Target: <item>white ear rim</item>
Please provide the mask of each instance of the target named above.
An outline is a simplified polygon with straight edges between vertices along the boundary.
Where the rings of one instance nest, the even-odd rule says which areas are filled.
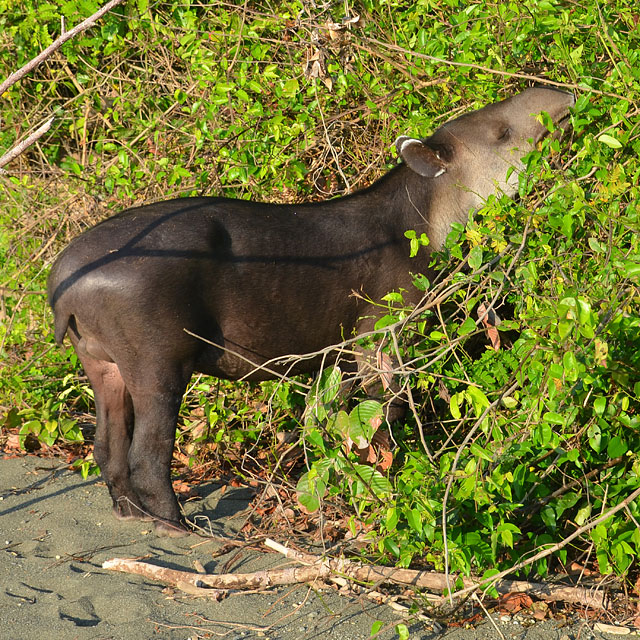
[[[434,174],[423,172],[417,168],[412,166],[412,169],[418,174],[431,179],[434,179],[446,173],[447,169],[442,160],[438,151],[427,147],[422,140],[407,136],[402,135],[397,138],[394,143],[399,157],[403,159],[411,166],[411,162],[406,156],[407,153],[412,153],[407,150],[411,146],[420,147],[420,149],[428,149],[437,159],[440,163],[440,167]],[[421,152],[416,150],[417,154]]]
[[[404,136],[400,136],[396,141],[395,144],[397,147],[399,154],[402,154],[406,146],[411,145],[416,145],[423,146],[423,142],[418,139],[408,137]]]

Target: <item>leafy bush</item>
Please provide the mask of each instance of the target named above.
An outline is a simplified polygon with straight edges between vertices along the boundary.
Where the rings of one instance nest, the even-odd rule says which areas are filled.
[[[608,520],[590,528],[593,518],[620,504],[639,487],[640,345],[639,157],[640,51],[636,8],[629,2],[558,4],[534,1],[471,4],[454,0],[404,3],[369,0],[328,6],[292,1],[237,2],[215,8],[186,0],[154,3],[128,1],[5,93],[0,146],[6,148],[52,113],[59,115],[51,132],[12,165],[11,177],[0,177],[0,264],[2,268],[1,347],[6,366],[0,381],[0,404],[6,411],[3,427],[37,435],[44,443],[81,439],[88,394],[70,351],[54,348],[50,316],[43,294],[46,272],[58,249],[87,225],[126,205],[175,195],[210,194],[281,201],[324,198],[369,184],[384,171],[392,140],[400,133],[427,134],[449,117],[512,93],[537,78],[577,92],[571,138],[547,141],[529,155],[517,202],[492,197],[467,226],[453,228],[445,250],[428,265],[422,239],[408,230],[418,274],[430,268],[440,277],[415,280],[427,297],[419,310],[405,309],[401,291],[386,297],[389,313],[377,326],[385,351],[400,358],[399,379],[412,396],[407,420],[393,426],[393,466],[378,470],[344,448],[345,437],[364,446],[372,440],[385,406],[362,396],[346,408],[337,393],[341,374],[332,367],[315,381],[303,419],[298,388],[285,382],[265,384],[268,412],[254,408],[256,390],[198,378],[186,399],[181,444],[192,458],[213,438],[223,457],[237,442],[250,447],[275,424],[290,431],[300,422],[309,466],[297,482],[300,501],[309,512],[340,495],[350,506],[351,524],[365,527],[374,553],[399,565],[427,561],[453,571],[483,573],[508,568],[546,546],[559,545],[556,562],[597,560],[601,572],[626,573],[633,568],[640,544],[638,503],[632,501]],[[0,75],[7,76],[60,34],[62,14],[70,27],[98,7],[92,1],[0,2]],[[482,320],[490,308],[503,318],[498,328]],[[549,570],[550,555],[533,567],[542,576]],[[584,531],[567,546],[561,542],[581,527]]]

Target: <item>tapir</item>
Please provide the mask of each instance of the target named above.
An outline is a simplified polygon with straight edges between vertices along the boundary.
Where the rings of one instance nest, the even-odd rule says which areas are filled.
[[[537,87],[450,120],[425,139],[402,136],[395,143],[400,162],[368,188],[324,202],[299,204],[274,204],[217,197],[179,198],[124,210],[82,233],[63,250],[52,267],[48,282],[48,298],[54,313],[56,342],[68,335],[93,389],[97,417],[94,456],[109,489],[117,518],[152,519],[159,535],[182,535],[187,530],[169,476],[180,403],[190,378],[195,371],[231,380],[266,380],[286,370],[276,359],[289,354],[311,354],[373,328],[384,294],[404,288],[407,302],[416,302],[421,294],[412,284],[412,273],[428,271],[427,252],[441,248],[453,222],[463,223],[493,193],[516,194],[522,158],[548,131],[535,116],[544,110],[556,124],[567,119],[575,98],[568,93]],[[407,229],[427,233],[430,243],[421,258],[411,258]],[[287,374],[314,373],[321,364],[320,356],[301,359]]]

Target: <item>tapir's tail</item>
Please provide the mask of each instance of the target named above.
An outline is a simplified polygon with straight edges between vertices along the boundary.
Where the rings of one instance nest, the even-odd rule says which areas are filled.
[[[54,332],[55,340],[58,344],[62,344],[65,335],[67,331],[71,315],[66,312],[58,312],[54,310]]]
[[[61,261],[59,257],[52,267],[49,276],[47,284],[47,296],[48,302],[54,314],[54,334],[56,343],[61,344],[67,331],[69,325],[71,314],[62,308],[64,306],[60,304],[60,297],[62,290],[60,283],[61,277],[59,274]]]

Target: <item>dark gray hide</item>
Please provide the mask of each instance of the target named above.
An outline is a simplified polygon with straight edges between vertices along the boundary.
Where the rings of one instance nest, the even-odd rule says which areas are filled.
[[[229,379],[263,380],[273,376],[256,366],[283,355],[312,353],[372,327],[377,310],[365,300],[379,301],[388,291],[404,288],[412,295],[411,273],[427,267],[410,258],[406,229],[428,233],[431,249],[440,248],[453,222],[466,223],[470,211],[495,192],[517,193],[517,171],[505,182],[508,167],[521,168],[520,157],[547,132],[532,115],[546,110],[556,123],[565,118],[575,99],[567,93],[532,87],[519,95],[449,121],[424,141],[401,136],[395,145],[403,162],[366,190],[318,204],[279,205],[220,198],[177,199],[127,210],[84,232],[64,250],[52,268],[47,288],[55,317],[55,333],[58,343],[68,334],[95,392],[97,423],[94,454],[113,499],[116,516],[123,518],[153,517],[159,533],[183,532],[178,504],[170,483],[170,466],[178,409],[188,381],[194,371]],[[321,365],[317,357],[301,361],[292,373],[313,372]],[[222,347],[214,347],[186,333],[185,329]]]

